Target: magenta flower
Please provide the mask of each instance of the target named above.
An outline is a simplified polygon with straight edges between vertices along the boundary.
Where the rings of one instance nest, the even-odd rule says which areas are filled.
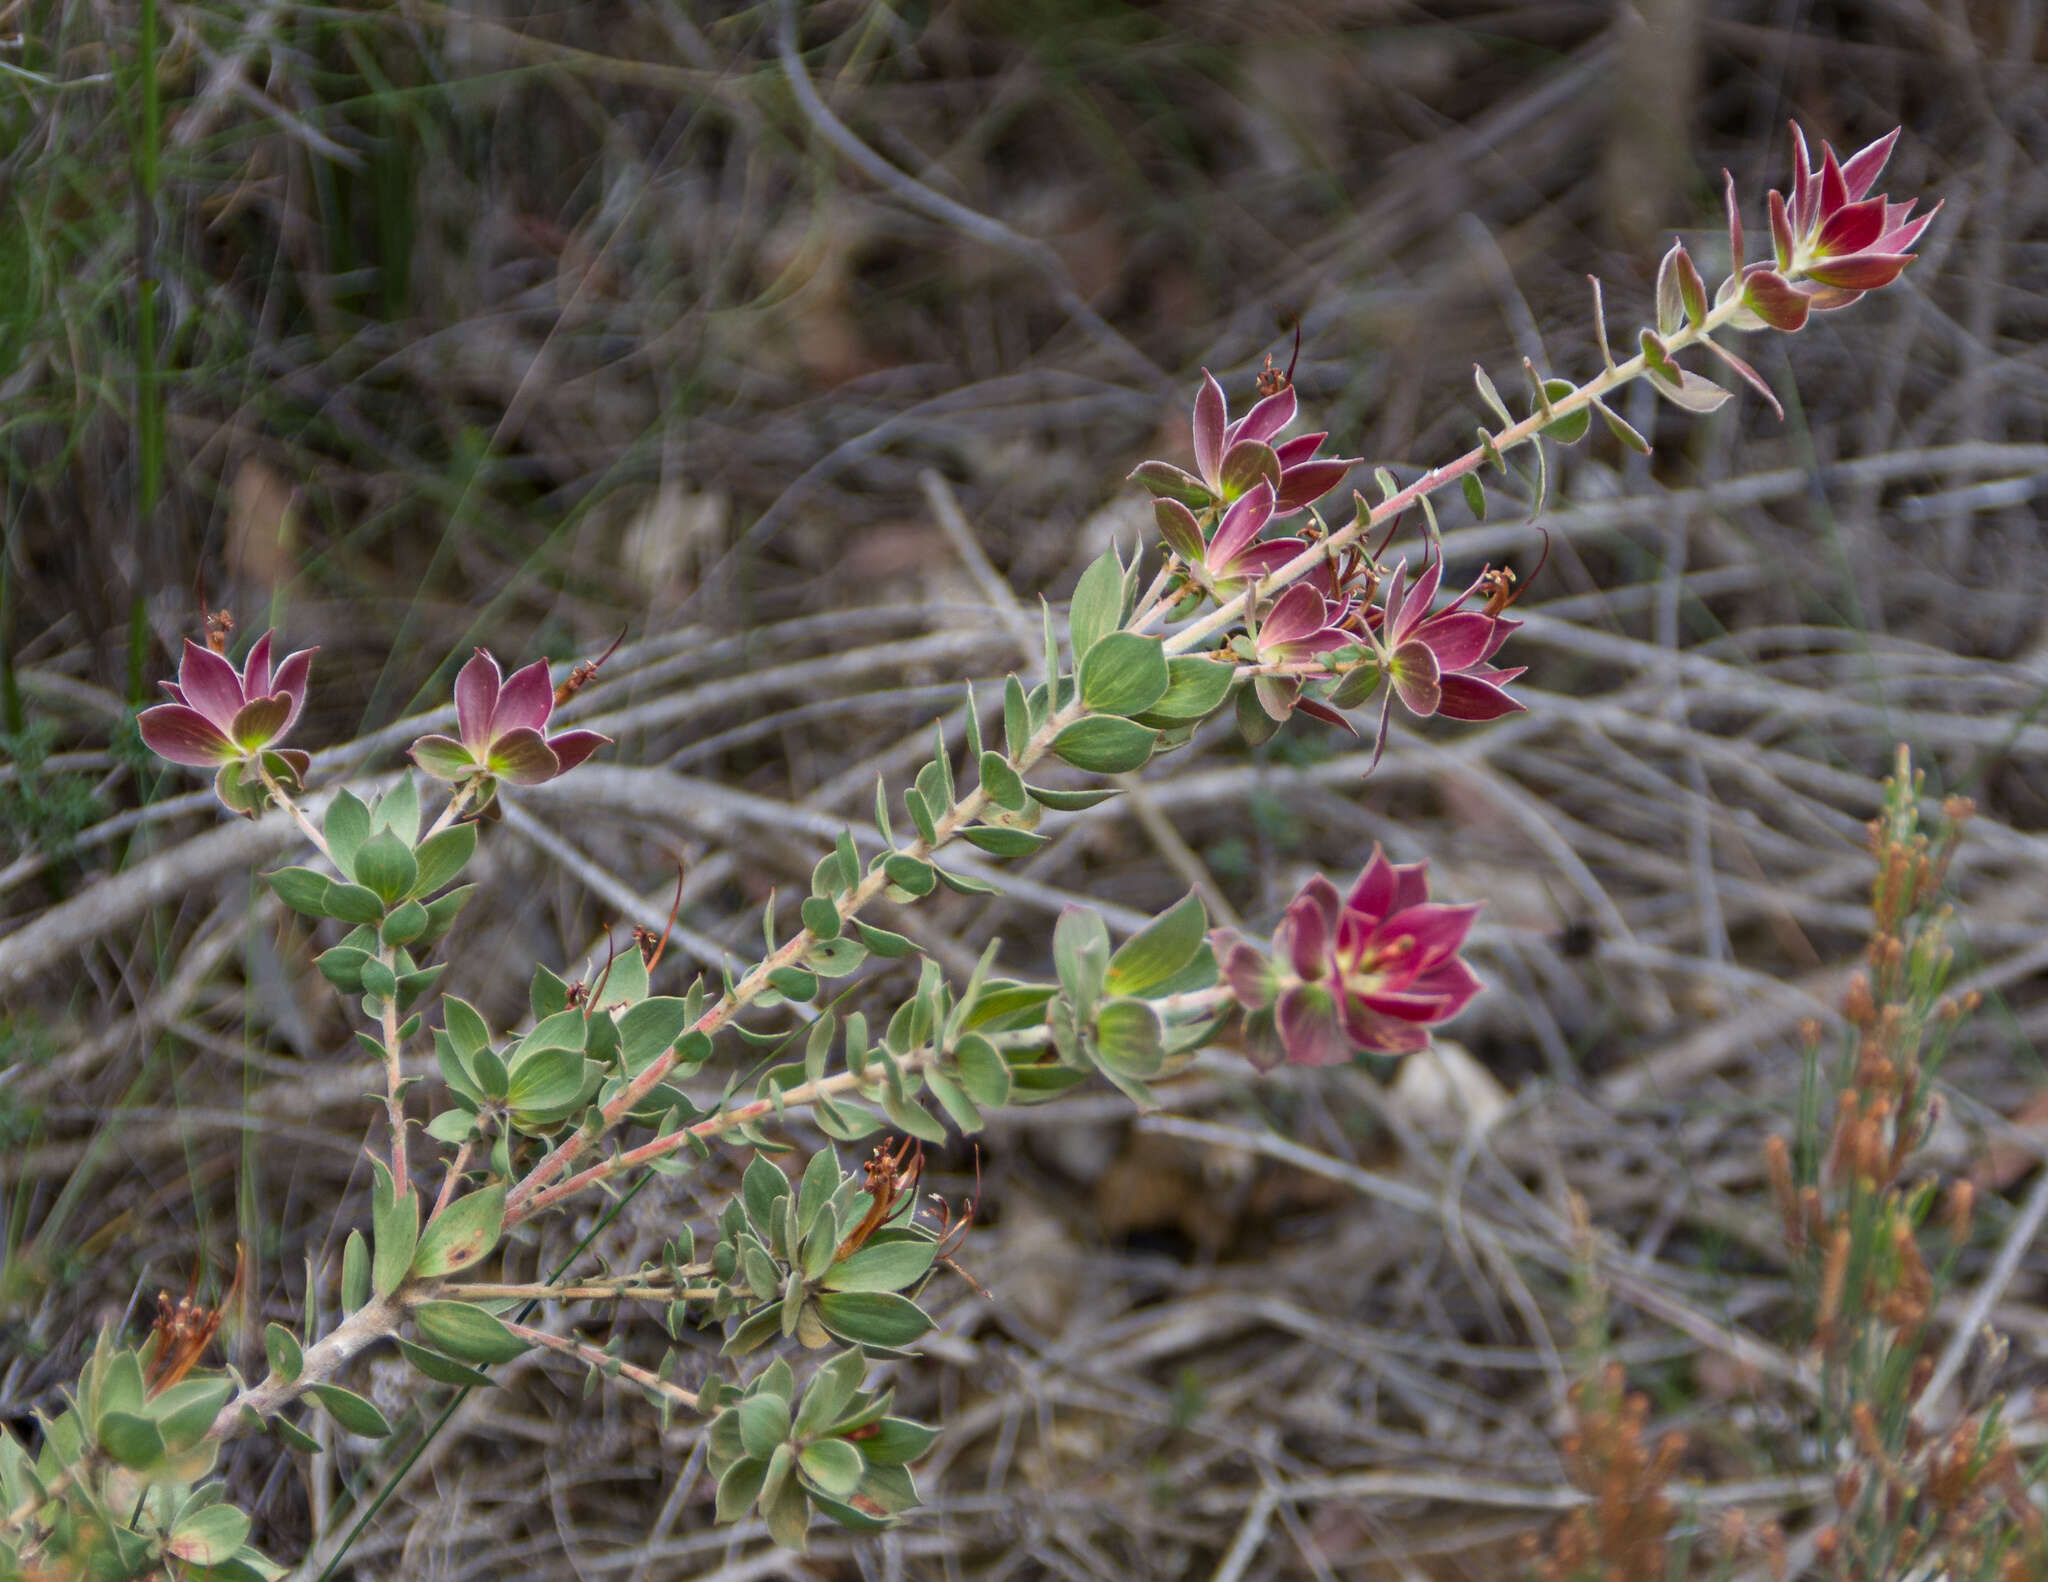
[[[1802,327],[1809,312],[1842,308],[1867,292],[1890,284],[1914,259],[1911,250],[1942,205],[1914,219],[1915,201],[1892,203],[1883,195],[1868,196],[1900,136],[1897,129],[1841,162],[1825,142],[1820,167],[1813,170],[1803,131],[1792,125],[1795,161],[1790,202],[1774,189],[1768,199],[1774,261],[1745,266],[1722,289],[1722,297],[1739,288],[1748,318],[1739,321],[1742,328],[1771,327],[1790,332]],[[1741,258],[1741,230],[1729,181],[1730,234],[1738,266]]]
[[[1306,581],[1293,584],[1275,602],[1247,641],[1255,663],[1262,665],[1290,665],[1308,661],[1358,641],[1357,635],[1345,627],[1354,607],[1349,601],[1335,606],[1319,588]],[[1302,675],[1260,673],[1251,682],[1259,705],[1269,718],[1283,723],[1298,707],[1351,729],[1341,714],[1301,698]]]
[[[1462,606],[1487,584],[1483,577],[1442,611],[1430,611],[1441,574],[1441,560],[1433,562],[1412,585],[1405,585],[1406,561],[1398,562],[1390,577],[1376,635],[1395,695],[1417,717],[1443,716],[1470,721],[1488,720],[1525,709],[1504,690],[1526,667],[1500,669],[1486,663],[1521,622]]]
[[[1267,575],[1307,547],[1304,539],[1289,537],[1262,541],[1259,536],[1273,519],[1275,495],[1271,484],[1262,477],[1224,512],[1213,536],[1205,545],[1197,519],[1186,506],[1170,498],[1154,499],[1155,517],[1168,547],[1192,566],[1204,568],[1208,587],[1219,601],[1243,592],[1249,580]]]
[[[173,701],[140,712],[136,721],[144,742],[162,758],[191,767],[212,768],[253,758],[284,737],[300,715],[305,701],[313,648],[294,652],[272,669],[272,631],[257,638],[240,669],[221,655],[187,639],[177,681],[159,683]],[[301,776],[311,762],[306,753],[279,752],[293,772]]]
[[[589,730],[575,730],[547,738],[543,732],[555,706],[555,692],[545,661],[536,661],[504,680],[495,661],[480,647],[458,674],[454,689],[460,740],[435,733],[421,737],[409,751],[421,769],[440,780],[461,781],[480,776],[498,777],[517,785],[538,785],[573,769],[610,738]]]
[[[1197,475],[1162,461],[1145,462],[1131,476],[1159,495],[1199,509],[1236,502],[1263,479],[1274,491],[1269,513],[1284,516],[1298,511],[1335,488],[1359,458],[1316,458],[1327,432],[1319,432],[1276,443],[1274,437],[1296,417],[1298,402],[1291,383],[1261,400],[1232,424],[1221,387],[1205,369],[1193,412],[1193,441]]]
[[[1230,930],[1215,930],[1211,939],[1225,984],[1246,1013],[1247,1054],[1263,1070],[1279,1064],[1329,1065],[1344,1062],[1355,1053],[1408,1054],[1427,1047],[1430,1027],[1458,1015],[1480,990],[1479,979],[1458,955],[1480,906],[1429,902],[1426,863],[1395,866],[1378,847],[1347,897],[1318,874],[1291,901],[1273,939],[1272,958]]]

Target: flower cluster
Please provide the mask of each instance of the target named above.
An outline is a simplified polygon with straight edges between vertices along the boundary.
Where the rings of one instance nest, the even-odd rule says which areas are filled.
[[[1479,991],[1480,982],[1458,954],[1480,906],[1438,904],[1428,899],[1427,864],[1392,865],[1377,846],[1369,863],[1345,897],[1321,874],[1311,879],[1287,907],[1269,955],[1232,930],[1217,930],[1210,936],[1224,983],[1245,1013],[1246,1053],[1262,1069],[1282,1063],[1326,1065],[1344,1062],[1357,1052],[1400,1054],[1422,1050],[1429,1042],[1429,1027],[1457,1015]]]
[[[546,662],[536,661],[504,679],[494,659],[480,648],[459,672],[454,687],[459,739],[433,733],[415,740],[409,753],[423,771],[443,781],[502,779],[523,787],[548,782],[578,765],[610,739],[594,731],[575,730],[548,737],[544,733],[557,699]]]
[[[1193,443],[1198,476],[1163,461],[1144,462],[1131,476],[1156,494],[1198,509],[1226,505],[1243,497],[1261,480],[1273,491],[1267,510],[1283,516],[1299,511],[1333,490],[1360,458],[1319,458],[1317,454],[1328,433],[1317,432],[1274,444],[1274,438],[1297,416],[1297,397],[1291,382],[1259,400],[1243,417],[1231,423],[1224,391],[1205,369],[1193,413]]]
[[[280,741],[297,721],[305,702],[313,649],[294,652],[273,668],[271,657],[273,632],[266,631],[255,641],[240,669],[221,654],[186,639],[178,681],[158,683],[173,701],[141,712],[136,720],[144,742],[161,757],[185,766],[211,768],[249,759]],[[310,761],[304,753],[289,754],[301,773]]]
[[[1914,259],[1911,250],[1942,205],[1914,219],[1915,199],[1897,204],[1870,192],[1889,158],[1900,132],[1896,129],[1843,160],[1823,141],[1820,167],[1813,168],[1803,131],[1793,124],[1794,164],[1791,199],[1774,188],[1767,197],[1774,256],[1770,262],[1743,265],[1743,235],[1731,176],[1726,187],[1729,235],[1737,272],[1721,288],[1722,301],[1739,291],[1745,313],[1735,321],[1743,328],[1769,327],[1789,332],[1802,328],[1810,312],[1838,309],[1894,281]]]

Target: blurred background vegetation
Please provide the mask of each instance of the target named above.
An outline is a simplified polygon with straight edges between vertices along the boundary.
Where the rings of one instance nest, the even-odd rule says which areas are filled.
[[[1016,625],[1150,512],[1122,477],[1146,455],[1182,456],[1196,371],[1211,367],[1239,398],[1299,321],[1304,415],[1373,465],[1424,466],[1457,453],[1477,420],[1469,364],[1590,370],[1589,271],[1627,334],[1670,236],[1721,262],[1720,171],[1733,170],[1758,251],[1764,189],[1786,183],[1788,116],[1844,149],[1906,125],[1885,189],[1948,204],[1900,288],[1745,349],[1786,400],[1782,424],[1747,395],[1706,422],[1629,407],[1658,452],[1642,462],[1600,437],[1564,457],[1528,628],[1513,641],[1533,710],[1498,727],[1400,733],[1370,782],[1354,744],[1304,720],[1264,750],[1207,734],[1111,812],[1069,819],[1009,901],[925,906],[894,921],[953,966],[1000,933],[1026,966],[1067,898],[1154,910],[1191,886],[1257,927],[1309,869],[1430,856],[1439,893],[1490,901],[1478,940],[1492,995],[1455,1032],[1471,1060],[1247,1084],[1220,1054],[1142,1125],[1114,1095],[1004,1118],[984,1141],[985,1213],[946,1337],[901,1389],[954,1426],[923,1479],[934,1508],[887,1541],[831,1540],[799,1574],[1499,1577],[1570,1496],[1555,1448],[1568,1383],[1593,1349],[1620,1357],[1691,1444],[1686,1470],[1799,1531],[1817,1497],[1793,1412],[1743,1345],[1785,1316],[1758,1150],[1797,1092],[1796,1024],[1829,1013],[1865,933],[1862,826],[1896,739],[1983,809],[1956,869],[1971,980],[1994,1007],[1959,1051],[1936,1155],[1980,1176],[1987,1202],[1953,1309],[2013,1336],[1998,1384],[2043,1383],[2040,1257],[1987,1279],[2000,1246],[2038,1228],[2048,836],[2041,323],[2048,298],[2048,33],[2035,0],[980,0],[950,5],[477,4],[15,0],[0,8],[0,725],[0,1413],[48,1408],[98,1323],[149,1312],[157,1288],[218,1290],[249,1248],[228,1359],[254,1368],[264,1319],[296,1314],[361,1201],[369,1067],[247,871],[270,858],[137,749],[130,716],[209,607],[322,649],[299,743],[378,770],[476,643],[509,661],[627,645],[576,707],[647,774],[572,777],[499,830],[448,986],[510,1019],[530,960],[575,963],[608,923],[661,918],[681,858],[688,970],[748,947],[759,904],[915,755],[959,689],[1028,661]],[[711,1526],[694,1433],[532,1361],[436,1435],[416,1408],[397,1450],[339,1440],[311,1462],[244,1444],[235,1471],[271,1551],[325,1558],[386,1490],[337,1576],[766,1576],[793,1563]],[[1452,573],[1537,564],[1538,539],[1501,500],[1485,525],[1447,516]],[[705,1200],[688,1185],[647,1193],[601,1244],[630,1263]],[[372,1393],[409,1408],[401,1373],[369,1364]]]

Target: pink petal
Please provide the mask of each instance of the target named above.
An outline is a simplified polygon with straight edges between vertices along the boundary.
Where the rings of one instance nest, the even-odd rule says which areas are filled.
[[[1437,615],[1422,623],[1413,634],[1414,640],[1423,642],[1434,654],[1441,674],[1464,670],[1486,658],[1493,645],[1495,619],[1477,611]]]
[[[1356,459],[1331,459],[1302,463],[1283,471],[1275,508],[1278,515],[1290,514],[1321,498],[1339,485],[1356,463]]]
[[[1294,678],[1260,674],[1252,678],[1253,693],[1256,702],[1268,718],[1282,724],[1291,717],[1299,697],[1300,685]]]
[[[249,697],[265,696],[277,689],[272,686],[270,660],[273,632],[267,629],[256,641],[245,658],[241,671],[245,694]]]
[[[1359,734],[1356,728],[1344,714],[1314,699],[1302,698],[1297,700],[1296,707],[1303,713],[1329,724],[1341,727],[1355,737]]]
[[[1395,689],[1405,707],[1419,717],[1428,718],[1439,712],[1441,694],[1441,673],[1434,656],[1425,644],[1411,641],[1396,649],[1392,655],[1391,677]]]
[[[1796,249],[1795,222],[1788,214],[1784,198],[1775,188],[1769,192],[1767,204],[1776,267],[1782,271],[1791,269]]]
[[[547,740],[547,746],[555,755],[559,764],[559,773],[565,773],[587,759],[597,748],[609,744],[612,739],[597,732],[585,730],[574,730],[557,735]]]
[[[317,647],[293,652],[278,666],[270,690],[288,696],[290,706],[286,721],[277,734],[281,737],[291,729],[302,711],[306,699],[312,658],[318,651]]]
[[[1888,253],[1900,253],[1908,251],[1916,242],[1944,205],[1944,199],[1925,215],[1916,220],[1907,221],[1913,205],[1909,204],[1896,206],[1898,212],[1888,213],[1885,230],[1869,250]]]
[[[1252,542],[1268,523],[1272,514],[1273,494],[1271,487],[1262,480],[1236,501],[1226,512],[1209,546],[1209,565],[1220,571],[1229,566],[1244,548]]]
[[[503,683],[492,717],[491,732],[493,739],[517,729],[543,730],[553,709],[553,685],[546,661],[536,661],[519,670]]]
[[[1226,451],[1237,442],[1244,440],[1268,442],[1296,416],[1298,402],[1295,391],[1291,385],[1272,395],[1262,398],[1241,419],[1226,430],[1224,445]]]
[[[1227,407],[1221,387],[1204,368],[1202,385],[1196,397],[1193,420],[1193,444],[1197,472],[1213,491],[1220,491],[1220,462],[1223,454]]]
[[[1345,913],[1375,923],[1389,915],[1396,902],[1398,880],[1396,869],[1385,856],[1382,848],[1376,843],[1372,855],[1344,902]]]
[[[1874,141],[1853,155],[1842,165],[1841,174],[1851,201],[1861,199],[1868,193],[1888,161],[1902,129],[1894,128],[1892,132]]]
[[[1427,1029],[1375,1014],[1353,998],[1347,997],[1342,1008],[1343,1031],[1355,1049],[1380,1054],[1405,1054],[1419,1052],[1429,1046]]]
[[[1380,628],[1383,635],[1392,639],[1399,629],[1400,618],[1405,604],[1406,574],[1406,563],[1404,559],[1397,563],[1388,579]]]
[[[1808,234],[1813,218],[1813,203],[1817,191],[1804,132],[1795,121],[1791,127],[1794,157],[1792,221],[1800,235]]]
[[[1743,280],[1743,303],[1769,326],[1792,334],[1802,328],[1811,307],[1810,299],[1792,287],[1780,274],[1768,269],[1754,269]]]
[[[208,717],[225,735],[235,715],[246,700],[240,677],[228,660],[187,639],[180,669],[179,684],[186,704]]]
[[[1192,565],[1203,564],[1207,553],[1196,518],[1186,505],[1173,498],[1159,497],[1153,500],[1156,525],[1168,549]]]
[[[157,755],[175,763],[195,767],[210,767],[240,757],[240,751],[219,727],[198,711],[182,704],[162,704],[143,711],[137,717],[137,724],[144,743]]]
[[[1842,172],[1831,145],[1824,143],[1822,168],[1820,175],[1820,191],[1818,217],[1823,224],[1850,202]]]
[[[1743,224],[1732,173],[1724,167],[1724,197],[1731,254],[1731,269],[1739,271],[1744,263],[1745,242]]]
[[[1396,865],[1393,870],[1395,885],[1394,895],[1387,915],[1391,917],[1426,903],[1428,898],[1427,860],[1413,864]]]
[[[1274,447],[1276,456],[1284,471],[1310,460],[1328,435],[1325,431],[1295,437]]]
[[[491,742],[490,728],[501,686],[501,674],[495,660],[480,647],[457,675],[454,690],[459,734],[474,756],[481,757]]]
[[[1232,569],[1238,577],[1264,577],[1284,565],[1306,547],[1304,540],[1287,538],[1260,542],[1252,545],[1237,557]],[[1328,585],[1326,578],[1319,589]]]
[[[1818,261],[1808,267],[1806,276],[1820,284],[1848,291],[1867,292],[1890,284],[1914,260],[1913,255],[1864,253]]]
[[[1330,970],[1329,953],[1342,907],[1338,894],[1328,879],[1320,874],[1312,877],[1290,903],[1274,935],[1275,952],[1287,954],[1296,975],[1308,981],[1327,976]]]
[[[1829,255],[1850,254],[1866,250],[1882,235],[1886,227],[1887,205],[1884,199],[1876,198],[1848,204],[1832,214],[1821,226],[1815,241],[1816,251]]]
[[[166,680],[159,680],[158,685],[173,701],[182,704],[186,702],[183,692],[176,683]]]
[[[1288,1063],[1309,1066],[1328,1066],[1348,1062],[1352,1051],[1340,1023],[1336,998],[1329,990],[1318,985],[1301,984],[1282,993],[1276,1011],[1276,1024]]]
[[[536,729],[521,727],[494,738],[485,764],[490,772],[516,785],[536,785],[551,779],[560,773],[560,762]]]
[[[1389,940],[1401,938],[1412,940],[1412,959],[1418,971],[1434,966],[1461,948],[1481,908],[1481,903],[1456,904],[1425,902],[1402,907],[1387,924],[1384,935]]]
[[[1218,929],[1210,934],[1212,951],[1220,964],[1220,976],[1240,1005],[1249,1010],[1263,1009],[1273,1002],[1275,990],[1275,976],[1268,958],[1232,930]]]
[[[1296,583],[1281,596],[1260,626],[1257,640],[1261,653],[1270,647],[1298,641],[1321,630],[1325,623],[1327,607],[1321,594],[1304,584]]]
[[[1463,958],[1453,957],[1440,963],[1425,974],[1419,974],[1410,987],[1416,992],[1434,995],[1445,1002],[1442,1018],[1447,1019],[1461,1012],[1484,986]]]
[[[441,734],[430,734],[417,739],[409,750],[409,755],[422,770],[435,778],[447,781],[458,781],[477,771],[480,766],[468,748],[462,742]]]
[[[1508,695],[1499,685],[1470,675],[1453,675],[1440,678],[1437,712],[1447,718],[1470,722],[1487,721],[1513,713],[1526,711],[1526,706]]]
[[[273,694],[268,696],[251,700],[238,711],[229,728],[228,735],[245,752],[257,750],[274,739],[290,713],[290,700],[285,694]]]

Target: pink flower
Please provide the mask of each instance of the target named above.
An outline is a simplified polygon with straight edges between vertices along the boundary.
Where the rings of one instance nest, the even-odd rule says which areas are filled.
[[[1193,411],[1193,442],[1197,475],[1161,461],[1144,462],[1132,476],[1158,495],[1198,509],[1229,504],[1242,498],[1262,479],[1274,492],[1268,511],[1281,516],[1290,515],[1330,492],[1357,463],[1358,458],[1316,458],[1327,432],[1319,432],[1275,443],[1276,435],[1296,417],[1298,402],[1291,383],[1258,401],[1243,417],[1231,423],[1224,392],[1205,369]]]
[[[1357,1052],[1402,1054],[1428,1047],[1430,1027],[1458,1015],[1479,991],[1481,983],[1458,954],[1480,907],[1434,903],[1428,900],[1427,863],[1393,866],[1378,847],[1347,897],[1318,874],[1292,900],[1274,937],[1271,959],[1235,933],[1219,929],[1211,937],[1224,982],[1246,1013],[1247,1054],[1263,1069],[1279,1064],[1330,1065],[1344,1062]]]
[[[313,648],[294,652],[272,670],[272,631],[258,637],[239,669],[223,656],[187,639],[176,683],[159,683],[173,701],[142,711],[136,720],[144,742],[162,758],[191,767],[210,768],[251,759],[284,738],[304,707]],[[291,767],[301,775],[310,762],[304,753],[282,753]]]
[[[1274,603],[1248,641],[1255,663],[1288,665],[1311,660],[1359,640],[1346,626],[1354,607],[1349,601],[1335,606],[1319,588],[1306,579],[1289,587]],[[1256,673],[1251,684],[1260,707],[1270,719],[1284,722],[1298,706],[1320,717],[1351,729],[1341,714],[1301,697],[1302,678],[1296,675]]]
[[[1486,663],[1521,622],[1462,606],[1487,584],[1484,576],[1443,610],[1432,613],[1431,605],[1438,588],[1442,564],[1438,559],[1410,586],[1405,584],[1405,560],[1397,564],[1390,578],[1377,633],[1395,694],[1417,717],[1443,716],[1470,721],[1488,720],[1526,708],[1506,693],[1506,686],[1522,674],[1525,667],[1501,669]]]
[[[575,730],[547,738],[543,733],[555,705],[555,692],[546,662],[538,660],[504,680],[493,658],[480,647],[459,673],[454,688],[460,740],[434,733],[416,740],[409,752],[421,769],[440,780],[460,781],[479,776],[500,778],[517,785],[538,785],[569,771],[611,739],[593,731]]]
[[[1897,128],[1841,162],[1825,142],[1819,169],[1812,168],[1805,136],[1796,123],[1792,126],[1795,160],[1790,201],[1774,189],[1768,199],[1774,261],[1741,267],[1741,233],[1729,181],[1730,232],[1739,272],[1720,288],[1722,300],[1738,289],[1749,318],[1740,324],[1745,328],[1771,327],[1790,332],[1802,327],[1809,312],[1842,308],[1867,292],[1890,284],[1914,259],[1911,250],[1942,205],[1914,219],[1915,199],[1899,204],[1869,194],[1900,136]]]

